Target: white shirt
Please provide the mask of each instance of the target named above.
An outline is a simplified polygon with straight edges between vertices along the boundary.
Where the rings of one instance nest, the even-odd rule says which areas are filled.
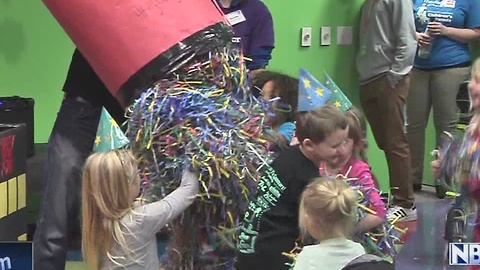
[[[354,259],[366,253],[361,244],[352,241],[344,238],[334,238],[323,241],[318,245],[305,246],[298,256],[297,260],[295,263],[293,270],[340,270]]]

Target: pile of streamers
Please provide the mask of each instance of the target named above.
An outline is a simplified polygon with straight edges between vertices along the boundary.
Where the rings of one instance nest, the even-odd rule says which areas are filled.
[[[470,192],[475,192],[480,184],[480,177],[479,173],[480,167],[480,116],[477,112],[473,118],[464,135],[463,139],[453,138],[445,143],[439,150],[438,155],[440,158],[439,179],[443,181],[442,183],[449,186],[452,191],[462,191],[467,190]]]
[[[398,228],[395,224],[398,220],[387,221],[386,217],[383,223],[372,231],[358,233],[354,236],[354,240],[362,245],[367,253],[379,256],[388,261],[393,262],[395,257],[398,253],[395,244],[399,242],[401,235],[405,233],[405,229]],[[370,194],[372,192],[379,192],[375,187],[367,188],[356,178],[348,178],[348,171],[346,175],[337,175],[336,178],[342,179],[348,183],[350,187],[358,192],[359,198],[357,205],[357,222],[359,222],[369,214],[376,215],[376,212],[369,207],[373,205]],[[283,254],[293,260],[293,263],[289,264],[293,270],[293,268],[297,257],[301,250],[300,246],[296,246],[293,250]]]
[[[399,242],[401,236],[406,231],[395,226],[398,219],[389,221],[385,218],[383,223],[379,226],[372,230],[367,232],[359,233],[356,236],[356,241],[362,244],[368,254],[374,254],[388,261],[393,262],[398,253],[395,244]],[[365,189],[357,183],[350,186],[359,192],[359,201],[357,211],[357,220],[358,222],[369,214],[376,215],[376,212],[368,207],[373,204],[371,203],[369,193],[374,191],[379,192],[375,188]],[[353,181],[357,179],[347,179]]]
[[[462,144],[462,139],[455,138],[450,133],[444,133],[448,135],[449,139],[445,140],[439,149],[432,152],[432,156],[436,159],[440,159],[440,165],[438,174],[437,178],[440,180],[439,183],[444,186],[446,190],[451,191],[457,191],[457,177],[456,177],[459,154],[460,149]]]
[[[476,130],[474,131],[468,131],[465,135],[459,150],[458,156],[457,167],[457,177],[462,185],[465,182],[473,184],[475,182],[480,181],[480,177],[479,173],[480,167],[480,130]]]
[[[168,248],[169,256],[166,263],[169,269],[210,269],[206,266],[195,266],[195,261],[207,259],[211,262],[201,264],[216,264],[211,269],[227,269],[232,268],[237,227],[247,208],[250,197],[254,194],[259,177],[258,168],[270,162],[268,158],[267,138],[274,133],[265,123],[270,111],[268,104],[258,100],[250,93],[250,84],[246,74],[242,53],[232,45],[226,45],[213,50],[193,60],[167,79],[160,80],[152,87],[142,93],[129,110],[127,136],[130,140],[132,150],[139,161],[144,181],[144,196],[146,201],[155,201],[163,198],[179,186],[182,169],[191,166],[200,172],[200,190],[197,201],[170,225],[173,232]],[[213,257],[218,256],[218,249],[229,253],[230,261],[219,263]]]

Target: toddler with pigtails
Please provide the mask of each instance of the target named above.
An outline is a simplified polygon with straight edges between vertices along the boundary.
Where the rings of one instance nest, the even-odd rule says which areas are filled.
[[[366,197],[367,204],[365,207],[366,214],[359,222],[356,226],[356,232],[361,233],[368,231],[377,227],[383,223],[386,217],[386,207],[380,196],[373,173],[371,171],[365,153],[367,145],[366,138],[366,120],[362,113],[357,108],[353,107],[344,113],[347,118],[349,129],[348,138],[345,145],[334,159],[321,163],[320,168],[320,175],[330,178],[335,178],[338,176],[345,178],[349,185],[358,188],[362,195]]]
[[[159,270],[159,261],[155,234],[164,226],[178,216],[189,206],[193,203],[198,192],[198,176],[194,173],[187,169],[183,173],[180,187],[159,201],[135,207],[134,202],[140,191],[140,178],[136,161],[129,150],[112,150],[104,152],[94,153],[87,160],[83,171],[82,194],[82,250],[84,258],[91,270],[110,269],[128,269]]]
[[[402,232],[397,229],[392,229],[392,221],[388,216],[386,206],[380,195],[375,177],[371,171],[366,155],[367,141],[366,135],[367,127],[366,119],[360,110],[353,106],[345,112],[349,128],[348,137],[343,147],[339,149],[337,156],[320,164],[320,175],[327,178],[334,179],[342,179],[348,183],[359,195],[357,217],[357,222],[354,228],[354,239],[363,245],[368,253],[380,256],[392,262],[397,254],[395,243]]]

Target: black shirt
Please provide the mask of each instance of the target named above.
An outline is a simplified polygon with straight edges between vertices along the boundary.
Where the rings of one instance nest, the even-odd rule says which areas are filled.
[[[116,121],[119,125],[125,121],[124,115],[124,111],[120,106],[116,99],[111,95],[107,88],[84,57],[83,56],[78,49],[75,49],[63,89],[66,94],[72,96],[78,96],[93,104],[105,107]]]
[[[302,153],[298,147],[292,147],[279,153],[278,157],[271,163],[272,171],[266,170],[259,183],[255,197],[250,203],[243,222],[238,239],[238,252],[236,269],[240,270],[263,269],[290,269],[284,264],[291,261],[281,252],[288,252],[293,249],[300,234],[298,226],[298,212],[300,196],[307,184],[314,178],[319,177],[319,168]],[[277,176],[277,180],[273,179]]]

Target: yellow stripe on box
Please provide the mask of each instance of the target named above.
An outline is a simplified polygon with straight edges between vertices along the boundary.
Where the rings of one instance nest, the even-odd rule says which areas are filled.
[[[0,219],[15,212],[22,208],[26,207],[26,174],[22,174],[17,177],[12,178],[6,181],[0,183]]]
[[[9,180],[8,181],[8,215],[12,214],[13,212],[17,211],[17,178],[13,178]]]
[[[26,174],[22,174],[17,177],[18,193],[18,210],[23,208],[26,207]]]
[[[21,234],[18,238],[18,241],[27,241],[27,234],[26,233],[22,235]]]
[[[0,183],[0,218],[1,218],[5,217],[8,213],[8,194],[7,183],[6,181]]]

